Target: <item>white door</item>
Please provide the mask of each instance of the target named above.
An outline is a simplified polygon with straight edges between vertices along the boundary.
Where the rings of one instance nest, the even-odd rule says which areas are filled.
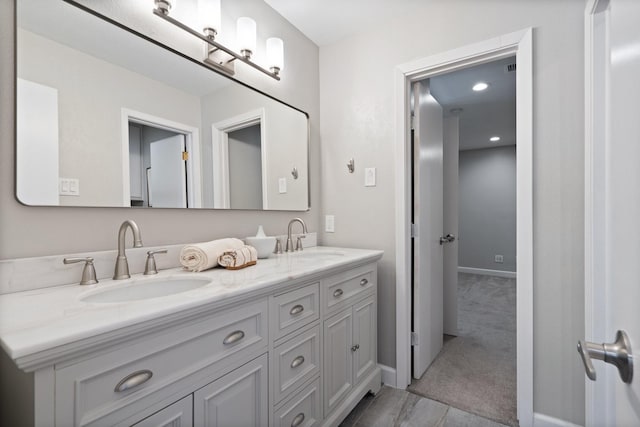
[[[586,62],[591,74],[592,90],[588,91],[587,104],[591,111],[588,130],[587,178],[586,290],[586,339],[597,344],[613,342],[617,329],[628,333],[632,353],[640,354],[640,166],[640,116],[638,104],[640,97],[640,30],[640,3],[636,0],[612,0],[608,1],[591,1],[587,16],[587,27],[593,37],[587,37],[592,61]],[[596,375],[595,382],[587,380],[586,426],[640,426],[640,375],[637,365],[630,383],[623,383],[616,368],[599,360],[592,360]]]
[[[442,348],[443,340],[443,247],[440,242],[443,230],[443,116],[441,107],[429,92],[428,81],[420,81],[413,84],[414,109],[413,168],[413,219],[416,231],[413,241],[413,256],[414,260],[413,277],[413,329],[416,338],[413,348],[413,377],[420,378]]]
[[[151,169],[149,175],[149,205],[153,207],[174,208],[187,208],[186,177],[186,167],[185,161],[182,156],[185,149],[185,140],[184,135],[177,135],[150,143],[150,155]]]

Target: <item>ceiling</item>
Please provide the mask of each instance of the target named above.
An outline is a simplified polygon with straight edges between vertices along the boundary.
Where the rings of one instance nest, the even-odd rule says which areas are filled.
[[[506,72],[506,65],[515,63],[515,57],[511,57],[430,78],[430,91],[443,108],[444,116],[452,116],[451,109],[462,108],[462,112],[458,113],[459,117],[459,128],[460,150],[466,150],[508,145],[514,145],[516,141],[516,72]],[[474,84],[481,81],[488,83],[489,87],[485,90],[480,92],[474,92],[472,88]],[[498,136],[502,139],[498,142],[489,142],[491,136]]]

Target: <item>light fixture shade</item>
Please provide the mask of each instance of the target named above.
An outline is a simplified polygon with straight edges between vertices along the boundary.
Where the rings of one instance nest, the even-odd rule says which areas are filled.
[[[247,52],[250,57],[251,53],[255,52],[256,42],[256,22],[252,19],[248,17],[240,17],[237,21],[237,39],[238,47],[243,55],[247,56]]]
[[[279,38],[273,37],[267,39],[266,44],[266,50],[268,65],[271,69],[275,69],[279,71],[283,69],[284,55],[284,51],[283,40]]]
[[[198,0],[198,10],[199,28],[203,30],[206,33],[210,33],[209,28],[220,34],[221,23],[220,0]]]

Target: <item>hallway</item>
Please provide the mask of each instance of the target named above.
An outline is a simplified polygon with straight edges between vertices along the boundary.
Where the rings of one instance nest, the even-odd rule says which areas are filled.
[[[459,333],[457,337],[445,336],[444,346],[421,380],[414,380],[407,390],[411,392],[508,425],[517,425],[516,376],[516,279],[460,273],[458,277],[458,321]]]

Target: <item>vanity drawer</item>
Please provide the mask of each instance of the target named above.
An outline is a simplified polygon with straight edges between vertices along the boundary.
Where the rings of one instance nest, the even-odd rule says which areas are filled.
[[[320,403],[319,378],[299,393],[296,393],[294,397],[275,412],[274,417],[274,423],[275,427],[310,427],[319,425],[321,420]]]
[[[309,324],[319,318],[319,283],[315,283],[304,287],[275,296],[271,299],[273,334],[275,340],[286,335],[305,325]]]
[[[359,298],[369,294],[375,290],[375,273],[369,269],[356,269],[332,277],[326,280],[323,284],[323,298],[325,309],[331,312],[343,308],[352,303]]]
[[[275,383],[274,387],[275,395],[274,401],[279,402],[288,394],[308,380],[319,373],[320,361],[320,330],[318,325],[312,329],[297,336],[281,344],[275,348],[274,379]]]
[[[241,362],[244,355],[268,346],[267,299],[262,300],[204,317],[186,326],[172,328],[168,331],[84,361],[57,369],[55,375],[56,403],[56,424],[61,426],[112,425],[143,408],[169,397],[190,381],[188,376],[200,371],[210,374],[222,369],[227,369]]]

